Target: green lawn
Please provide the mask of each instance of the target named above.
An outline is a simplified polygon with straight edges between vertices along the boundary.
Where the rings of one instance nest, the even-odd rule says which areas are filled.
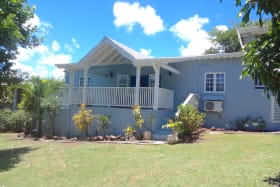
[[[268,186],[273,182],[276,186],[280,184],[280,135],[268,134],[235,134],[205,135],[199,143],[191,144],[169,145],[142,145],[98,144],[90,142],[67,143],[25,140],[18,140],[15,134],[0,134],[0,186],[8,187],[13,186],[132,186]]]

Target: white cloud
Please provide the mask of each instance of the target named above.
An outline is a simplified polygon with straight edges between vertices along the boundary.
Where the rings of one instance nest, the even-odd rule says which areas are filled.
[[[24,28],[31,27],[31,28],[36,27],[38,28],[38,34],[42,36],[44,36],[48,34],[50,29],[52,28],[52,24],[49,23],[41,20],[39,18],[35,13],[33,17],[33,18],[30,19],[26,21],[27,22],[23,24],[23,26]]]
[[[228,31],[228,27],[225,25],[217,25],[215,28],[221,31]]]
[[[140,53],[146,56],[151,57],[153,56],[151,56],[152,50],[151,49],[147,49],[141,48],[140,51]]]
[[[52,44],[52,51],[56,52],[60,50],[60,45],[57,41],[53,41]]]
[[[74,48],[78,49],[80,46],[75,38],[71,38],[71,44],[64,44],[66,52],[61,51],[61,46],[58,41],[54,40],[50,46],[46,46],[45,44],[41,44],[31,49],[27,48],[28,49],[19,47],[17,57],[14,61],[15,65],[14,64],[13,69],[19,69],[24,72],[29,72],[30,76],[51,77],[60,78],[60,79],[64,77],[64,70],[56,68],[55,64],[61,63],[59,64],[69,63],[72,61],[72,57],[71,52],[72,54]],[[37,15],[34,15],[34,18],[28,20],[25,24],[26,27],[30,26],[32,27],[37,26],[39,33],[43,36],[47,34],[49,30],[53,26],[49,23],[41,21]],[[71,50],[66,50],[68,45]]]
[[[71,44],[66,44],[64,45],[64,49],[65,49],[70,53],[71,53],[75,51],[74,48],[79,49],[80,47],[80,46],[75,38],[72,38],[71,40]]]
[[[181,46],[179,50],[180,50],[182,56],[198,55],[203,54],[205,50],[210,48],[211,46],[211,42],[210,42],[208,33],[204,30],[202,28],[205,24],[209,23],[209,19],[207,18],[202,18],[197,15],[194,15],[194,16],[187,19],[183,19],[178,22],[170,28],[170,32],[171,32],[182,41],[187,43],[186,46]]]
[[[80,49],[80,45],[78,44],[76,39],[74,38],[71,39],[71,40],[74,47],[78,49],[79,47]]]
[[[140,25],[143,29],[145,34],[148,35],[153,35],[164,30],[164,28],[163,21],[160,16],[156,15],[156,12],[154,8],[148,5],[149,6],[144,7],[140,6],[138,2],[136,2],[132,4],[124,2],[115,2],[113,8],[113,12],[115,17],[114,24],[118,27],[123,26],[127,27],[128,32],[129,31],[133,31],[132,30],[135,24],[140,24]]]
[[[37,61],[39,65],[40,64],[54,66],[56,64],[61,64],[70,63],[72,59],[72,56],[69,54],[62,54],[64,53],[59,54],[49,53],[49,54],[41,56],[41,58]]]

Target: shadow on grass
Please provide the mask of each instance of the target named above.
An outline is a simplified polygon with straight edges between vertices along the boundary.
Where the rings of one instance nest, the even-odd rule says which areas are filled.
[[[17,147],[19,148],[14,148],[2,150],[0,150],[0,172],[8,171],[10,169],[14,167],[15,167],[15,165],[21,161],[21,157],[22,155],[34,150],[38,149],[39,148],[21,147]]]
[[[264,180],[264,182],[269,183],[267,184],[274,186],[278,186],[276,187],[280,186],[280,171],[276,176],[272,177],[266,177]]]

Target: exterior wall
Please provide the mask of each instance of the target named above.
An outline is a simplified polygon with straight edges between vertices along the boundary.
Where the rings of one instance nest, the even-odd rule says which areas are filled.
[[[100,66],[95,66],[90,68],[88,71],[88,77],[90,77],[90,82],[89,87],[116,87],[117,81],[117,76],[118,74],[123,75],[135,76],[136,74],[136,69],[133,65],[129,64],[123,64],[121,65]],[[84,74],[83,70],[77,70],[74,74],[74,87],[79,87],[79,78],[84,75]],[[141,70],[141,75],[145,75],[154,74],[154,71],[152,67],[142,67]],[[67,73],[65,77],[66,83],[69,83],[69,74]],[[111,75],[111,71],[112,73],[112,78]]]
[[[124,135],[122,130],[127,127],[128,124],[134,124],[133,116],[131,108],[119,108],[97,107],[89,107],[86,109],[91,109],[93,114],[104,114],[110,116],[111,122],[111,126],[110,130],[108,134],[120,135]],[[60,112],[57,116],[55,125],[57,134],[58,135],[69,137],[79,136],[80,134],[79,130],[77,129],[72,120],[72,116],[79,110],[79,106],[73,105],[66,108],[62,108]],[[166,123],[166,118],[170,117],[173,113],[172,111],[164,110],[160,110],[156,111],[149,109],[142,109],[142,117],[144,118],[145,122],[143,126],[145,130],[152,130],[153,132],[160,128]],[[155,122],[152,127],[148,122],[148,117],[152,114],[154,116]],[[89,135],[95,135],[95,125],[89,128]],[[44,132],[48,132],[50,129],[48,125]]]
[[[180,70],[181,74],[179,75],[172,74],[172,76],[166,77],[163,81],[167,89],[175,90],[174,97],[174,108],[184,101],[190,93],[198,93],[200,97],[200,101],[199,105],[201,110],[203,110],[204,101],[202,97],[209,96],[221,96],[224,98],[223,105],[224,111],[220,113],[212,113],[208,112],[206,118],[206,126],[211,127],[211,126],[224,127],[230,121],[234,122],[236,118],[245,117],[249,115],[252,117],[262,116],[268,125],[267,130],[273,130],[280,129],[280,124],[271,123],[271,100],[264,95],[262,89],[255,89],[253,81],[247,77],[240,80],[240,76],[242,71],[241,59],[237,58],[235,59],[207,60],[176,63],[172,64],[173,67]],[[207,93],[204,92],[205,72],[225,72],[225,91],[223,94]]]
[[[177,106],[185,100],[190,93],[197,93],[200,97],[199,109],[203,111],[204,99],[205,96],[223,97],[223,112],[219,113],[208,112],[206,118],[205,126],[209,127],[214,126],[224,128],[230,121],[234,122],[238,118],[249,116],[256,117],[262,116],[268,125],[266,130],[280,130],[280,124],[274,123],[271,122],[271,100],[264,95],[262,89],[254,89],[254,81],[247,77],[240,80],[240,76],[242,71],[241,58],[236,58],[234,59],[206,60],[200,60],[170,64],[171,66],[179,70],[182,74],[178,75],[169,72],[161,68],[160,72],[161,82],[161,87],[167,89],[174,90],[174,107],[173,111],[154,111],[158,117],[157,128],[155,129],[160,129],[167,119],[171,117],[175,114]],[[117,74],[122,74],[131,76],[136,74],[136,68],[130,64],[122,64],[124,65],[101,66],[89,68],[89,76],[92,78],[89,86],[98,87],[115,87],[116,85]],[[96,113],[107,114],[112,116],[112,124],[116,128],[115,132],[122,133],[122,129],[128,124],[133,122],[127,119],[132,119],[131,110],[124,108],[107,108],[97,107],[92,110]],[[225,72],[225,92],[221,94],[209,93],[204,92],[205,74],[208,72]],[[77,110],[73,105],[70,109],[63,109],[66,110],[70,110],[70,112],[63,111],[60,116],[68,115],[68,118],[61,117],[65,123],[65,119],[71,119],[71,117]],[[141,70],[141,75],[147,75],[154,73],[153,67],[143,67]],[[75,75],[74,87],[79,85],[79,77],[83,75],[83,71],[77,71]],[[72,134],[76,131],[72,121],[69,121],[70,126],[66,132]],[[109,76],[111,71],[113,72],[113,77]],[[130,118],[123,118],[123,116],[131,116]],[[69,79],[66,75],[66,81]],[[66,133],[65,129],[61,129]]]

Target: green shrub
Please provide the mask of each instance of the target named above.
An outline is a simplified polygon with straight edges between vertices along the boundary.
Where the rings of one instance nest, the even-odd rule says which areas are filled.
[[[11,119],[12,111],[9,109],[1,109],[0,112],[0,131],[3,132],[10,130]]]
[[[261,116],[254,118],[249,117],[251,116],[247,116],[245,117],[237,118],[235,121],[235,126],[236,130],[244,130],[253,129],[257,131],[263,131],[266,127],[266,122]]]
[[[110,128],[111,121],[110,120],[109,116],[105,115],[101,115],[97,114],[95,117],[96,122],[97,126],[96,133],[97,136],[99,131],[100,133],[100,130],[103,134],[104,137],[105,135],[105,134]]]
[[[176,116],[175,120],[169,120],[168,124],[163,126],[163,128],[169,128],[173,129],[173,131],[177,132],[180,138],[184,140],[191,141],[196,137],[199,127],[203,126],[205,114],[204,113],[200,113],[197,109],[190,105],[179,105],[178,108],[178,116]]]
[[[14,112],[9,109],[2,109],[4,110],[0,110],[0,131],[4,132],[7,131],[21,132],[25,129],[30,127],[31,122],[32,118],[31,117],[28,113],[23,110],[19,110],[15,111]]]
[[[28,113],[23,110],[18,110],[12,113],[12,123],[10,124],[11,126],[10,125],[11,130],[17,132],[21,132],[25,129],[29,129],[30,131],[30,127],[32,119],[29,113]]]

